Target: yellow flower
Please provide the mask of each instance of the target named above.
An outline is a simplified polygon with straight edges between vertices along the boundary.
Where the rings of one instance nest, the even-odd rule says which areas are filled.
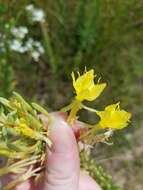
[[[47,143],[50,148],[52,144],[50,139],[46,136],[43,135],[43,134],[39,132],[34,130],[27,125],[25,119],[21,118],[20,117],[20,121],[19,123],[15,128],[18,133],[32,139],[39,140],[41,140]]]
[[[29,127],[28,126],[26,123],[26,121],[22,118],[20,118],[20,121],[17,127],[16,126],[16,131],[21,134],[28,137],[33,139],[37,139],[37,135],[35,131]]]
[[[86,100],[91,101],[95,100],[102,92],[106,86],[106,83],[96,84],[94,82],[95,75],[94,74],[94,70],[93,69],[89,70],[90,71],[84,73],[84,74],[80,76],[80,73],[77,79],[75,79],[75,76],[73,72],[72,73],[73,85],[75,89],[76,93],[76,99],[80,101]]]
[[[96,112],[99,116],[101,120],[99,122],[99,126],[102,128],[108,128],[117,129],[121,129],[127,126],[129,121],[131,117],[131,113],[127,112],[124,110],[120,110],[120,106],[118,102],[117,104],[113,104],[106,107],[104,111],[98,111]]]

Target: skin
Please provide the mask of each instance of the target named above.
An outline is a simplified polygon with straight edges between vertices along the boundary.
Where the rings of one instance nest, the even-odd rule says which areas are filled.
[[[51,139],[53,143],[51,150],[47,149],[48,159],[47,157],[46,170],[45,175],[43,179],[44,179],[39,186],[40,187],[36,187],[31,181],[27,181],[22,184],[21,184],[14,189],[15,190],[102,190],[99,186],[92,178],[85,174],[80,172],[80,168],[79,155],[78,151],[77,144],[73,130],[69,127],[65,120],[65,118],[58,113],[54,113],[53,115],[52,113],[53,120],[50,127],[51,127]],[[46,120],[45,123],[46,125]]]

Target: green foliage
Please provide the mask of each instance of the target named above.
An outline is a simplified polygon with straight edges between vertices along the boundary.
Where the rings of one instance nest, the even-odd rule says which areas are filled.
[[[84,168],[82,169],[88,171],[91,176],[99,183],[103,190],[121,190],[121,188],[114,183],[111,176],[107,174],[104,170],[101,165],[96,164],[95,160],[90,157],[89,155],[84,152],[81,152],[80,159],[81,157],[81,168]]]
[[[6,99],[0,96],[0,157],[7,159],[6,164],[0,168],[0,177],[4,176],[11,173],[16,174],[16,179],[10,179],[12,180],[1,189],[9,190],[14,188],[18,184],[34,176],[39,176],[35,173],[40,171],[44,168],[45,158],[45,150],[46,146],[51,147],[52,143],[48,136],[49,132],[47,127],[47,129],[43,127],[44,123],[43,123],[42,119],[39,118],[39,114],[43,114],[47,116],[47,111],[36,103],[30,104],[24,100],[22,96],[15,92],[14,92],[12,97],[10,99]],[[28,166],[31,167],[30,171],[24,168]],[[37,164],[35,169],[34,164]]]
[[[11,65],[7,63],[5,59],[3,59],[1,60],[0,58],[0,96],[9,96],[14,88],[14,76],[13,69]]]

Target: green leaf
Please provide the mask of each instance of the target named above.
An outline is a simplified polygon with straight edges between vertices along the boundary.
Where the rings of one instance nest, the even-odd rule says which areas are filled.
[[[10,104],[10,101],[2,97],[0,97],[0,103],[7,107],[11,109],[13,109]]]
[[[37,110],[39,112],[47,116],[50,114],[46,111],[48,110],[46,110],[42,107],[36,103],[32,103],[33,108]]]
[[[2,130],[2,135],[7,142],[8,138],[7,128],[3,127]]]
[[[23,97],[16,92],[13,92],[14,97],[25,107],[27,111],[29,111],[33,113],[32,107],[30,106],[31,105],[27,103],[23,98]]]
[[[30,114],[27,114],[26,119],[28,120],[29,124],[32,128],[35,128],[40,129],[42,126],[41,122]]]

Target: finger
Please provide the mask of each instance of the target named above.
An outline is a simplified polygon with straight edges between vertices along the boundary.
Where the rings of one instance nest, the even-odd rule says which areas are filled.
[[[4,187],[10,187],[14,190],[30,190],[31,189],[31,185],[30,180],[25,181],[22,183],[21,183],[15,187],[11,186],[11,183],[14,179],[15,181],[16,176],[14,175],[7,175],[7,177],[6,177],[1,180],[2,186],[2,187],[6,186]]]
[[[7,175],[6,176],[1,178],[0,181],[0,189],[2,189],[9,184],[14,180],[15,180],[16,176],[11,174]],[[27,181],[23,183],[14,188],[11,189],[15,190],[30,190],[30,185],[29,181]],[[5,166],[6,162],[7,162],[6,158],[2,157],[0,157],[0,167]]]
[[[15,187],[14,190],[31,190],[31,184],[29,180],[28,180],[24,182]]]
[[[60,117],[57,113],[52,115],[53,119],[53,121],[50,126],[52,130],[51,133],[51,139],[53,143],[53,147],[52,147],[51,151],[48,151],[48,155],[45,178],[46,179],[44,185],[44,190],[68,190],[78,190],[79,182],[79,158],[76,140],[72,130],[67,124],[61,116]]]
[[[80,175],[79,186],[79,190],[101,190],[101,187],[95,182],[96,181],[92,179],[89,175],[82,173]]]
[[[87,129],[85,125],[86,124],[78,120],[75,120],[72,124],[72,125],[71,127],[74,133],[77,140],[79,140],[79,139],[81,132],[83,132],[87,131]],[[53,114],[58,117],[60,117],[66,122],[68,117],[67,113],[63,112],[54,112]],[[41,113],[40,118],[41,118],[43,122],[45,127],[48,127],[49,123],[50,122],[49,117],[47,117],[42,114]]]

